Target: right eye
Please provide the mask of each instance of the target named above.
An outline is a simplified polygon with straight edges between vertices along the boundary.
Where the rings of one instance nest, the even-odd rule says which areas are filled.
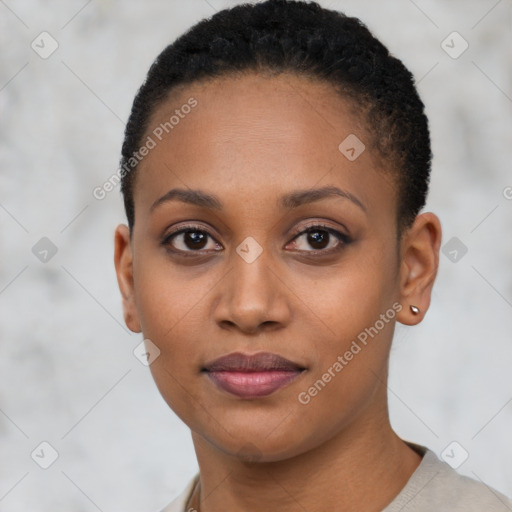
[[[215,240],[211,234],[199,226],[185,226],[167,235],[162,242],[162,245],[168,247],[173,251],[187,253],[212,250],[217,251],[222,250],[214,247],[221,247],[219,243]],[[208,239],[209,237],[212,241],[210,249],[208,247]]]

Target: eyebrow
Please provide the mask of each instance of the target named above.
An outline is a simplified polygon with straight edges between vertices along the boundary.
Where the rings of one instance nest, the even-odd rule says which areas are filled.
[[[296,190],[286,194],[279,199],[278,203],[285,209],[291,209],[327,198],[332,197],[341,197],[350,201],[366,212],[367,210],[364,204],[355,196],[351,193],[334,186],[326,186],[321,188],[300,190]],[[151,212],[160,205],[172,201],[179,201],[205,208],[217,210],[222,210],[223,204],[217,196],[206,193],[200,190],[173,188],[154,202],[150,209]]]

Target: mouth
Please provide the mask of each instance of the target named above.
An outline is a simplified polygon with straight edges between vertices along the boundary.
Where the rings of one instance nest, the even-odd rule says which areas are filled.
[[[202,370],[213,383],[219,388],[241,398],[247,399],[264,397],[288,385],[307,369],[278,355],[264,352],[251,355],[237,352],[219,358],[206,365]]]

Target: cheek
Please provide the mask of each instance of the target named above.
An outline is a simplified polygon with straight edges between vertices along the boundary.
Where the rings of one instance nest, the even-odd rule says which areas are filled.
[[[370,398],[381,379],[384,381],[397,311],[402,307],[395,300],[395,261],[393,251],[388,247],[381,246],[361,253],[358,258],[347,260],[346,264],[332,270],[331,275],[317,281],[314,286],[304,286],[299,293],[307,299],[307,306],[321,322],[316,322],[324,328],[315,339],[315,363],[301,389],[302,395],[298,397],[308,413],[320,418],[328,414],[349,415]],[[333,403],[341,404],[339,408],[331,409]]]
[[[177,338],[176,333],[183,329],[183,324],[189,325],[190,338],[195,336],[195,330],[199,330],[200,326],[206,324],[207,318],[199,316],[198,312],[202,310],[209,294],[214,288],[220,276],[219,272],[205,266],[180,266],[173,262],[163,249],[156,249],[149,247],[143,247],[140,251],[134,270],[134,277],[136,304],[144,335],[148,337],[152,336],[162,344],[161,350],[165,350]]]
[[[309,311],[323,324],[325,337],[334,348],[342,349],[344,344],[357,337],[359,333],[371,326],[391,307],[396,296],[396,279],[395,272],[396,262],[391,248],[381,244],[374,244],[372,248],[369,243],[362,247],[356,249],[341,264],[324,269],[320,273],[317,268],[311,271],[311,280],[306,273],[295,272],[293,276],[293,291],[304,303]]]
[[[200,278],[191,279],[167,262],[161,263],[154,260],[151,265],[141,265],[136,274],[135,285],[137,308],[144,338],[150,339],[160,349],[160,356],[151,364],[150,369],[161,394],[173,409],[180,409],[182,404],[187,403],[187,393],[194,393],[192,383],[197,377],[201,361],[200,356],[201,352],[199,347],[204,346],[204,329],[209,317],[204,308],[210,290],[214,287],[216,280],[205,274]]]

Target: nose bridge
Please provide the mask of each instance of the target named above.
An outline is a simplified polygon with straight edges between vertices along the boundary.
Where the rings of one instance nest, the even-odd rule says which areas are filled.
[[[238,301],[238,307],[257,310],[265,308],[269,306],[269,302],[273,299],[275,292],[269,278],[273,275],[271,268],[270,253],[269,249],[265,249],[252,237],[248,237],[237,246],[235,251],[232,256],[233,263],[232,272],[232,297]]]
[[[220,302],[217,309],[217,321],[237,325],[241,330],[255,331],[261,323],[278,323],[285,322],[288,316],[288,308],[286,298],[282,295],[282,290],[273,268],[271,251],[263,247],[253,237],[248,237],[238,245],[231,255],[232,261]]]

